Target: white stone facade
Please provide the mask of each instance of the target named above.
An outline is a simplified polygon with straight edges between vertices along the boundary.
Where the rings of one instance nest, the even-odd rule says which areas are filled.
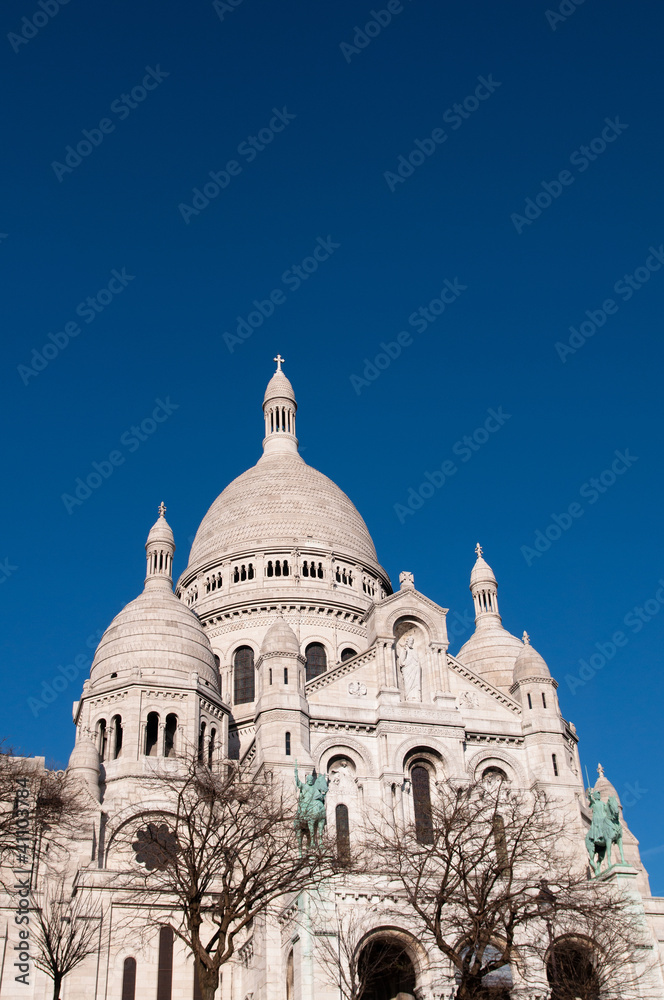
[[[136,998],[157,998],[158,931],[144,928],[130,942],[120,932],[128,904],[120,889],[108,888],[108,873],[123,867],[116,832],[151,806],[145,790],[155,758],[167,760],[186,747],[201,745],[211,763],[228,756],[271,768],[292,788],[294,761],[329,777],[328,832],[334,838],[338,805],[347,807],[350,831],[360,829],[362,816],[386,808],[412,820],[411,767],[420,763],[428,772],[431,791],[447,779],[474,780],[496,767],[519,788],[542,787],[564,802],[578,828],[579,852],[589,823],[575,730],[560,714],[555,683],[541,655],[502,628],[495,577],[479,549],[470,580],[477,629],[455,657],[449,654],[445,610],[417,590],[411,573],[404,572],[394,593],[361,515],[335,483],[303,462],[297,450],[295,395],[279,365],[265,393],[265,449],[258,463],[225,488],[204,517],[193,543],[188,565],[173,591],[171,571],[175,542],[162,510],[146,541],[147,573],[144,592],[122,610],[103,635],[74,714],[76,740],[69,766],[89,791],[89,811],[82,819],[75,850],[81,885],[100,886],[99,954],[91,956],[64,981],[64,1000],[121,1000],[125,959],[136,958]],[[416,970],[418,999],[448,997],[454,982],[438,955],[425,952],[397,900],[348,879],[307,915],[308,935],[297,909],[270,914],[223,972],[219,1000],[309,1000],[340,996],[317,963],[315,942],[349,912],[358,913],[367,932],[383,926],[406,947]],[[0,915],[2,957],[0,995],[7,1000],[51,997],[50,982],[32,967],[29,986],[15,983],[12,950],[18,941],[12,900],[5,897]],[[637,890],[658,948],[664,942],[664,899],[651,897],[636,839],[625,829],[626,876]],[[176,940],[173,961],[172,998],[194,998],[193,961]],[[612,790],[605,777],[596,787]]]

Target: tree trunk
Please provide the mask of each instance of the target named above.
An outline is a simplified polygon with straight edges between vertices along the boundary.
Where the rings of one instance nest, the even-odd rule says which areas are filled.
[[[62,977],[58,976],[53,976],[53,1000],[60,1000],[60,993],[62,982]]]
[[[200,988],[200,992],[203,1000],[215,1000],[215,996],[219,985],[219,971],[207,969],[200,961],[196,960],[196,971]]]

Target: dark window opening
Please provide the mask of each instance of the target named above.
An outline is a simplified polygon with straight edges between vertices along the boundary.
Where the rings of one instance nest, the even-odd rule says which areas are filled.
[[[171,1000],[172,995],[173,942],[174,938],[173,929],[169,926],[162,926],[160,930],[159,941],[158,964],[157,993],[157,1000]]]
[[[101,760],[105,760],[107,749],[107,728],[105,719],[100,719],[97,725],[97,746]]]
[[[413,964],[407,954],[400,945],[380,937],[371,941],[363,950],[359,958],[358,978],[364,985],[362,1000],[389,1000],[401,994],[415,996],[416,980]]]
[[[241,704],[253,702],[255,695],[255,684],[254,653],[252,647],[242,646],[237,649],[234,656],[234,704]]]
[[[532,701],[530,693],[528,693],[527,696],[528,705],[529,709],[532,709]]]
[[[355,650],[348,647],[342,650],[340,660],[344,662],[352,658],[357,655]]]
[[[266,575],[271,578],[274,574],[274,571],[273,562],[269,559],[267,566],[267,571]]]
[[[135,1000],[136,972],[136,960],[132,956],[124,960],[122,987],[122,1000]]]
[[[285,755],[290,757],[291,753],[291,736],[290,732],[285,732]]]
[[[113,759],[120,757],[122,751],[123,737],[123,730],[121,716],[115,715],[112,720]]]
[[[175,743],[176,739],[177,723],[177,716],[172,713],[167,715],[165,729],[165,743],[164,752],[166,757],[174,757],[176,754],[176,747]]]
[[[198,748],[197,756],[198,762],[202,763],[204,758],[205,733],[206,731],[206,722],[201,722],[199,731]]]
[[[288,686],[288,669],[286,666],[284,669],[284,684]]]
[[[495,845],[498,868],[501,873],[508,871],[509,863],[504,821],[500,815],[495,815],[492,822],[494,842]]]
[[[208,748],[208,767],[212,767],[214,760],[214,756],[216,748],[216,728],[211,728],[210,733]]]
[[[433,844],[433,828],[430,789],[430,777],[428,769],[421,765],[416,765],[411,772],[411,778],[415,816],[416,836],[417,841],[422,844]]]
[[[147,717],[145,744],[145,755],[150,756],[157,756],[158,748],[159,722],[159,715],[155,712],[150,712]]]
[[[559,772],[558,770],[557,759],[556,754],[552,754],[552,760],[553,770],[554,776],[558,776]]]
[[[545,694],[546,693],[542,692],[542,698],[543,708],[546,709],[547,707],[546,699]]]
[[[319,643],[312,643],[307,646],[305,651],[306,661],[306,680],[308,681],[327,671],[327,658],[325,649],[323,645]]]
[[[337,858],[342,863],[347,863],[350,858],[350,841],[349,818],[348,807],[344,804],[337,804],[335,811],[336,838]]]

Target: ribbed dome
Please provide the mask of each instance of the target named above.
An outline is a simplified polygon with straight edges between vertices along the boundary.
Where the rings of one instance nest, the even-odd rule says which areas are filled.
[[[99,772],[100,757],[97,748],[89,736],[84,734],[76,743],[69,758],[68,769],[73,770],[81,769]]]
[[[514,666],[517,657],[523,648],[522,642],[510,633],[496,620],[478,628],[459,651],[456,658],[496,687],[508,689],[513,682]]]
[[[276,398],[286,398],[292,400],[295,404],[295,394],[291,383],[280,368],[272,377],[267,386],[264,398],[264,403]]]
[[[188,680],[190,673],[195,671],[217,691],[221,690],[219,673],[209,641],[194,613],[174,596],[170,588],[148,588],[118,614],[104,633],[95,654],[90,674],[92,686],[116,673],[119,681],[139,670],[144,678],[149,677],[155,683]]]
[[[496,584],[496,578],[491,568],[481,555],[479,556],[471,572],[470,583],[471,588],[475,585],[482,583]]]
[[[517,657],[514,668],[513,682],[516,683],[528,679],[538,677],[550,677],[550,672],[548,667],[542,656],[526,641]]]
[[[291,627],[281,617],[271,625],[266,634],[261,647],[261,655],[272,653],[283,653],[293,655],[299,655],[300,651],[299,644],[296,636]]]
[[[218,561],[238,550],[278,545],[288,548],[308,545],[325,548],[378,569],[378,563],[374,545],[364,520],[346,494],[327,477],[304,462],[297,453],[264,454],[257,464],[232,481],[215,501],[202,520],[191,548],[188,568],[211,561]]]

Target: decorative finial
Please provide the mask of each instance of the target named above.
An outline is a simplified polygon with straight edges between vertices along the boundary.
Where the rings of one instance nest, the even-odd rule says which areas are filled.
[[[478,542],[475,548],[475,552],[476,552],[478,558],[479,558],[483,555],[483,551],[482,547],[479,542]]]
[[[597,771],[600,779],[604,777],[604,769],[600,762],[599,764],[598,762]]]
[[[524,645],[530,645],[530,637],[528,633],[524,630],[522,638]]]
[[[158,509],[159,517],[164,517],[167,509],[163,501],[160,504]]]
[[[285,362],[285,360],[279,353],[273,360],[278,363],[277,364],[277,371],[280,372],[281,370],[281,364]]]

